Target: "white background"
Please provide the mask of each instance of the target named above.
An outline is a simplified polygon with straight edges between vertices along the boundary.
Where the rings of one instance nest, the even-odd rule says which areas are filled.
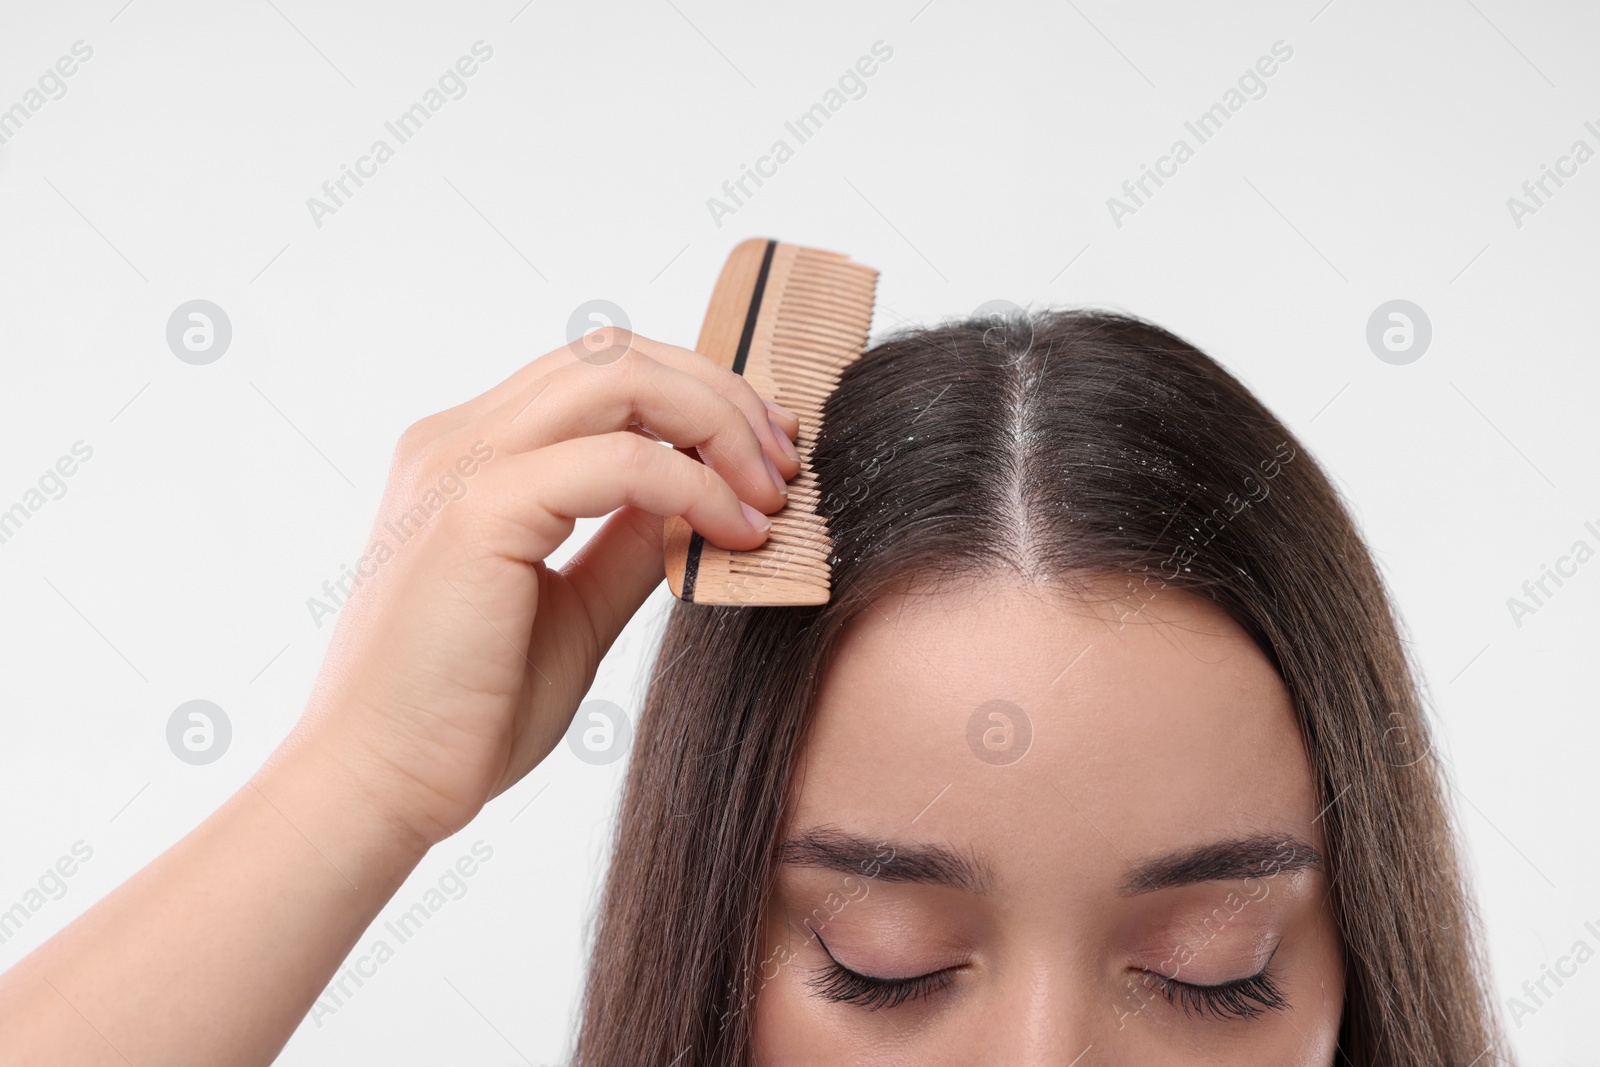
[[[0,108],[12,106],[80,39],[94,55],[0,150],[0,510],[14,504],[80,439],[94,455],[1,551],[0,909],[15,903],[79,839],[94,855],[0,952],[7,967],[188,830],[245,781],[298,716],[332,628],[313,624],[305,602],[361,551],[396,438],[411,421],[475,395],[566,339],[568,315],[586,299],[615,300],[643,334],[691,345],[716,272],[735,241],[755,234],[844,251],[882,271],[876,330],[966,314],[985,301],[1105,305],[1142,314],[1195,342],[1243,378],[1331,470],[1358,517],[1404,614],[1458,791],[1454,798],[1476,875],[1501,1003],[1600,923],[1600,864],[1593,847],[1600,560],[1587,563],[1518,627],[1506,601],[1600,523],[1594,315],[1600,159],[1586,164],[1518,227],[1506,201],[1600,122],[1599,11],[1584,5],[1483,0],[1021,5],[938,0],[759,6],[722,0],[316,4],[303,0],[7,2],[0,18]],[[409,906],[479,839],[494,856],[344,1007],[295,1034],[282,1064],[553,1064],[566,1054],[623,763],[594,768],[561,750],[424,862],[384,917]],[[1294,55],[1144,206],[1115,225],[1106,202],[1158,156],[1280,39]],[[481,39],[494,56],[320,228],[306,204]],[[1595,1063],[1600,960],[1512,1032],[1526,1063]],[[591,694],[635,712],[667,597],[663,588],[609,657]],[[196,697],[220,704],[234,727],[230,750],[209,767],[180,763],[164,739],[171,711]],[[1405,367],[1379,361],[1364,340],[1369,314],[1395,297],[1417,302],[1433,323],[1431,348]],[[181,363],[165,343],[168,315],[196,297],[226,309],[234,339],[209,366]],[[783,130],[880,39],[893,55],[807,144]],[[782,136],[796,154],[720,227],[706,201]]]

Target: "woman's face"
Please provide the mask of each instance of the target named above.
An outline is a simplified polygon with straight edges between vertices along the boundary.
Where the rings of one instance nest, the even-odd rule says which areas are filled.
[[[1333,1062],[1343,1002],[1342,950],[1331,909],[1318,804],[1287,691],[1267,660],[1234,622],[1207,601],[1173,589],[1120,599],[1116,583],[1098,603],[997,580],[958,591],[888,598],[850,624],[819,695],[766,926],[754,1022],[759,1067],[823,1064],[1014,1065],[1204,1064],[1327,1065]]]

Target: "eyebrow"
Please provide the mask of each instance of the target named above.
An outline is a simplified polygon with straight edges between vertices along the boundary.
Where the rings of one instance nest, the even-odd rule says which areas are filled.
[[[1322,857],[1310,844],[1294,835],[1260,835],[1216,842],[1167,854],[1136,865],[1118,889],[1119,895],[1130,896],[1205,882],[1261,878],[1308,868],[1322,869]]]
[[[951,887],[976,895],[985,895],[994,881],[991,870],[974,856],[932,843],[915,844],[879,839],[828,827],[807,830],[781,843],[778,852],[779,863],[876,878],[882,881]],[[1133,866],[1116,891],[1124,897],[1206,882],[1260,878],[1323,865],[1321,855],[1308,843],[1293,835],[1260,835],[1211,843],[1163,855]]]
[[[779,862],[789,865],[830,870],[876,878],[882,881],[946,886],[978,895],[987,893],[993,878],[987,867],[974,857],[937,844],[894,842],[872,838],[824,826],[806,831],[786,840],[779,848]],[[877,865],[876,875],[870,872]]]

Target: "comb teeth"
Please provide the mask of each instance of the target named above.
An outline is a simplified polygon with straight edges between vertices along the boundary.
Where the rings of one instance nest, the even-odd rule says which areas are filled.
[[[698,348],[702,353],[741,373],[758,393],[795,412],[801,426],[795,447],[800,457],[800,473],[790,481],[788,502],[772,519],[766,542],[753,551],[733,551],[710,545],[680,518],[666,519],[667,576],[674,595],[694,603],[733,606],[789,606],[827,603],[830,595],[832,541],[818,507],[820,493],[811,459],[824,405],[846,367],[863,353],[869,335],[878,272],[837,253],[764,240],[744,241],[730,256],[717,286]]]

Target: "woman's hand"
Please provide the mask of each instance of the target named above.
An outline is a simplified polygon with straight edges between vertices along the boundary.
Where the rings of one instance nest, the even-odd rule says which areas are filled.
[[[748,383],[693,352],[607,331],[540,358],[485,395],[417,423],[402,437],[367,555],[355,567],[359,583],[345,602],[313,699],[293,734],[255,775],[202,823],[0,977],[0,1030],[6,1063],[200,1063],[262,1067],[274,1059],[360,937],[433,844],[466,824],[487,800],[519,779],[558,743],[612,640],[663,576],[660,515],[681,514],[711,542],[740,550],[764,541],[745,515],[776,510],[784,500],[767,463],[792,478],[799,466]],[[566,567],[554,572],[542,562],[583,517],[616,513]],[[799,432],[792,414],[778,412],[783,434]]]
[[[629,618],[664,576],[660,516],[681,515],[709,541],[729,549],[751,549],[765,541],[765,515],[784,505],[783,482],[799,473],[791,440],[800,427],[791,412],[768,406],[744,379],[694,352],[608,328],[537,359],[485,394],[413,424],[399,441],[380,511],[308,709],[284,750],[311,744],[350,774],[404,831],[431,845],[466,825],[487,801],[518,781],[559,743],[603,656]],[[573,531],[576,520],[618,510],[566,566],[554,571],[543,562]]]

